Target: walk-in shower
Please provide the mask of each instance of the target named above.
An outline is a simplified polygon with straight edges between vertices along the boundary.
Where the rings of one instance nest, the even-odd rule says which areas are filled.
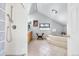
[[[10,7],[11,8],[11,14],[9,15],[6,11],[5,9],[5,4],[0,4],[2,6],[0,7],[0,13],[2,13],[2,14],[0,14],[0,36],[2,36],[3,35],[3,37],[0,37],[0,52],[1,54],[0,55],[3,55],[4,53],[1,53],[2,51],[1,50],[4,50],[5,49],[5,46],[3,46],[3,45],[5,45],[5,38],[7,42],[10,43],[12,41],[11,23],[13,23],[13,20],[12,20],[12,9],[13,9],[13,6]],[[5,28],[5,16],[7,16],[9,21],[9,25]],[[8,40],[8,38],[7,38],[8,36],[5,36],[5,33],[6,35],[10,35],[10,40]],[[1,43],[2,42],[4,41],[4,43]],[[8,28],[6,29],[6,28]],[[11,15],[11,16],[10,15]],[[6,33],[5,32],[6,32]],[[3,37],[4,37],[4,38]],[[1,45],[2,45],[2,46]]]
[[[24,4],[20,3],[18,4],[19,3],[15,4],[10,4],[8,3],[4,4],[6,3],[2,4],[4,3],[0,3],[0,55],[22,55],[26,54],[25,50],[26,52],[25,46],[26,48],[26,43],[24,35],[25,36],[24,32],[25,34],[25,17],[24,19],[25,15],[25,9]]]
[[[11,16],[6,12],[7,11],[2,8],[0,8],[0,11],[4,12],[5,16],[7,16],[9,21],[9,26],[8,24],[7,29],[6,36],[7,34],[8,36],[8,31],[11,31],[9,32],[10,34],[10,40],[8,40],[7,35],[6,38],[7,42],[11,42],[12,40],[11,28],[11,23],[13,23],[12,16],[12,10],[13,6],[9,7],[11,8]]]
[[[5,37],[5,20],[4,11],[3,13],[0,9],[0,55],[4,55],[4,49]],[[5,9],[5,5],[4,4],[0,4],[0,8],[3,9]]]

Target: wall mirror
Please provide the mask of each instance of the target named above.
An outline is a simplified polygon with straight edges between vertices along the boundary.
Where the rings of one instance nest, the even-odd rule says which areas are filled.
[[[48,23],[40,23],[39,26],[40,30],[49,30],[50,28],[50,24]]]

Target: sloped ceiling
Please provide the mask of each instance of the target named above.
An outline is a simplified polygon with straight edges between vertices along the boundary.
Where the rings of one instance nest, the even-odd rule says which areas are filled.
[[[62,24],[62,25],[66,25],[67,21],[67,4],[65,3],[38,3],[37,6],[38,11],[51,18],[51,19],[56,21]],[[56,10],[57,11],[56,15],[53,11],[52,13],[52,9]]]
[[[65,3],[33,3],[28,6],[30,6],[29,10],[29,14],[36,12],[39,12],[50,18],[55,21],[63,25],[66,25],[67,23],[67,4]],[[53,9],[57,11],[57,13],[56,14],[51,10]],[[25,8],[26,6],[27,6],[26,4]],[[27,9],[28,8],[26,8],[26,9]]]

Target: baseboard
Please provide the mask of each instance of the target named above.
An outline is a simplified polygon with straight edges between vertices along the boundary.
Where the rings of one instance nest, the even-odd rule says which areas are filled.
[[[8,55],[4,55],[7,56],[26,56],[26,54],[6,54]]]

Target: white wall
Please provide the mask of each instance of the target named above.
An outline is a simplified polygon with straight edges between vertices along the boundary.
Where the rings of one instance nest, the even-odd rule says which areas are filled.
[[[28,20],[32,22],[33,24],[33,20],[38,20],[39,23],[49,23],[50,25],[50,30],[40,30],[38,25],[38,27],[33,27],[32,25],[32,30],[34,38],[36,35],[36,33],[45,33],[45,35],[51,34],[54,35],[62,35],[60,34],[63,30],[64,26],[54,21],[48,17],[39,12],[35,12],[35,13],[29,15]],[[54,33],[53,34],[52,29],[56,29],[58,30]]]
[[[9,14],[10,12],[10,6],[13,5],[13,19],[14,23],[11,24],[14,25],[12,24],[16,25],[16,30],[11,29],[12,31],[12,42],[8,43],[6,40],[6,55],[19,55],[26,54],[26,49],[27,51],[26,46],[27,48],[26,44],[27,46],[26,37],[26,22],[28,10],[27,12],[28,9],[24,9],[21,4],[6,4],[6,10]],[[6,16],[6,20],[8,23],[8,19]],[[29,4],[26,4],[26,8],[28,5]],[[7,23],[6,25],[8,25]],[[9,34],[9,36],[10,36],[10,35]],[[8,37],[8,39],[9,39],[9,38]]]
[[[77,4],[68,4],[68,19],[67,32],[69,36],[70,34],[70,38],[68,38],[68,55],[72,55],[70,56],[74,55],[78,56],[77,55],[79,56],[79,4],[75,3]]]

